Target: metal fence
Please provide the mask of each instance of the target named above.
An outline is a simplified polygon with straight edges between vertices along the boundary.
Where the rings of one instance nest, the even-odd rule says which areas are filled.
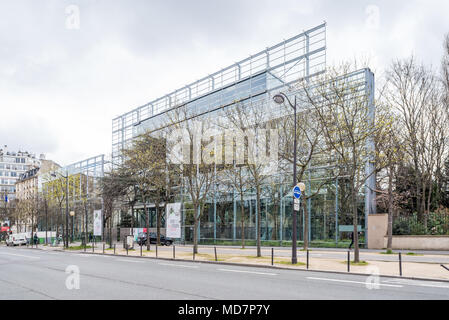
[[[398,216],[394,218],[393,225],[393,234],[396,235],[449,235],[449,211],[443,211],[441,212],[435,212],[424,215],[422,219],[419,219],[418,215],[414,214],[405,216]]]

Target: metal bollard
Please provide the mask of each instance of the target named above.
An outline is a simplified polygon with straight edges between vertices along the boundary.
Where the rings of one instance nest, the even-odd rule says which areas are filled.
[[[105,254],[105,244],[103,242],[103,254]]]
[[[272,253],[271,256],[271,264],[273,267],[274,263],[274,248],[272,248],[271,253]]]
[[[158,246],[156,242],[156,258],[158,258]]]
[[[217,255],[217,251],[215,246],[214,248],[215,258],[216,263],[218,260]]]
[[[307,250],[307,271],[309,268],[309,250]]]
[[[116,253],[116,244],[114,244],[114,256]]]
[[[195,260],[195,246],[193,246],[193,260]]]
[[[95,246],[93,241],[92,243],[92,250],[93,254],[95,252],[94,249],[95,251]]]
[[[347,267],[347,272],[350,272],[350,251],[348,251]]]
[[[126,246],[126,253],[128,257],[128,248],[129,250],[127,243]]]
[[[399,269],[400,275],[402,278],[402,255],[400,251],[399,253]]]
[[[140,256],[144,255],[142,253],[142,241],[140,244]]]
[[[173,259],[175,260],[176,259],[175,256],[175,245],[173,245]]]

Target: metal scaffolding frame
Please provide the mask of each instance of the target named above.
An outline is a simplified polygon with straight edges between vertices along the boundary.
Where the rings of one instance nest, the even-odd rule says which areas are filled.
[[[208,102],[212,108],[244,98],[244,96],[228,96],[229,91],[234,94],[237,85],[244,83],[250,89],[247,95],[251,97],[255,94],[253,90],[253,79],[264,74],[265,90],[258,90],[263,92],[268,88],[273,89],[288,86],[296,81],[324,72],[326,64],[326,23],[323,23],[249,57],[173,92],[155,100],[113,119],[112,124],[112,164],[120,163],[121,152],[134,137],[136,133],[135,129],[144,121],[158,116],[169,110],[201,99],[215,94],[215,100]]]
[[[263,100],[272,101],[272,95],[284,90],[291,96],[299,93],[292,84],[301,80],[309,80],[326,71],[326,22],[263,51],[171,93],[113,119],[112,134],[112,164],[120,164],[121,150],[139,134],[148,129],[148,124],[161,125],[164,114],[186,105],[190,109],[200,109],[193,117],[198,117],[233,105],[237,101],[241,102],[256,103]],[[362,69],[332,80],[339,82],[356,82],[360,89],[360,93],[369,97],[367,104],[374,122],[374,74],[368,69]],[[375,176],[371,176],[367,181],[365,189],[365,230],[369,230],[366,226],[368,214],[375,214]],[[283,181],[279,183],[281,196],[280,207],[281,226],[285,219],[286,205],[291,205],[287,199],[289,182]],[[335,190],[335,241],[338,242],[339,194],[340,177],[336,177],[333,183]],[[214,197],[209,200],[213,206],[214,228],[213,233],[215,239],[217,235],[217,200],[215,195],[218,190],[214,187]],[[308,168],[309,187],[312,180],[310,172],[320,169],[319,166]],[[232,235],[236,239],[236,215],[234,211],[234,219]],[[371,159],[367,159],[366,171],[371,170],[373,165]],[[374,148],[373,143],[370,139],[367,143],[368,150]],[[308,206],[310,220],[312,207],[310,198]],[[235,191],[232,206],[236,207]],[[282,226],[279,231],[281,240],[283,238]],[[251,200],[249,204],[250,215],[252,216]],[[279,114],[280,118],[289,114]],[[185,194],[182,190],[182,202]],[[239,90],[242,86],[246,90]],[[309,229],[313,224],[309,223]]]
[[[42,184],[45,184],[56,180],[79,175],[81,177],[77,180],[75,179],[69,180],[69,190],[73,190],[69,197],[69,206],[73,207],[83,201],[90,203],[97,201],[101,203],[102,214],[104,214],[104,204],[98,188],[98,180],[104,176],[105,170],[105,155],[98,155],[63,167],[45,174],[43,178]],[[38,187],[42,190],[43,185]],[[74,184],[79,182],[79,186]],[[86,185],[82,185],[84,181]]]

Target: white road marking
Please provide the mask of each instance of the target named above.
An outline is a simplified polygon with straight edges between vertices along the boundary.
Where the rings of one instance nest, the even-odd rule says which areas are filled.
[[[395,283],[414,286],[428,287],[441,288],[445,288],[449,289],[449,284],[447,284],[439,282],[433,282],[421,281],[405,279],[396,279],[392,280],[387,280],[383,282],[391,283]]]
[[[270,275],[275,276],[278,274],[272,273],[257,272],[249,271],[240,270],[228,269],[216,269],[219,271],[231,272],[244,273],[256,274],[263,275]]]
[[[197,266],[181,265],[179,264],[171,264],[159,263],[159,265],[168,266],[175,267],[190,268],[200,268]]]
[[[35,257],[23,255],[17,254],[8,253],[0,252],[0,254],[8,255],[13,256],[23,257],[33,259],[40,259],[40,257]]]
[[[336,282],[349,283],[361,284],[365,285],[368,283],[364,282],[357,281],[345,280],[337,279],[323,278],[307,277],[307,279],[313,280],[324,281]],[[400,285],[396,285],[380,283],[377,285],[381,286],[394,287],[401,288],[404,286]]]
[[[143,263],[143,261],[129,260],[131,259],[127,260],[129,259],[116,259],[116,261],[126,262],[137,263]]]

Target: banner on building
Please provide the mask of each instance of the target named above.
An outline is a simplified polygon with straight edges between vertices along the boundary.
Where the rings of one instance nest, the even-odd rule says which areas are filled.
[[[180,239],[181,237],[181,203],[176,203],[172,204],[167,204],[166,228],[166,236],[169,238]]]
[[[102,236],[102,211],[100,210],[95,210],[94,213],[94,236]]]

